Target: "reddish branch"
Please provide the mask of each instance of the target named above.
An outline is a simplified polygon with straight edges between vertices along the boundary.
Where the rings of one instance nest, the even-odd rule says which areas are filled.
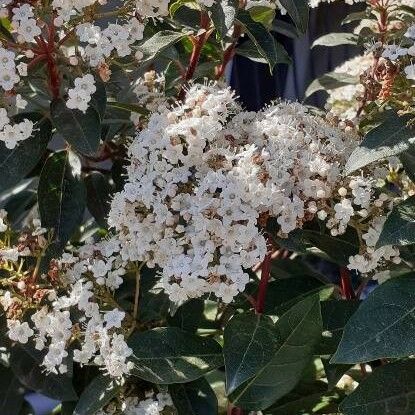
[[[350,271],[346,268],[348,267],[341,267],[340,270],[340,279],[341,291],[343,298],[348,300],[357,298],[356,297],[356,295],[352,286]]]
[[[201,22],[200,22],[202,33],[196,36],[191,36],[190,39],[192,41],[193,47],[188,66],[183,76],[183,84],[178,97],[179,100],[183,100],[186,94],[186,84],[192,79],[198,64],[201,55],[202,49],[209,37],[212,32],[209,28],[210,20],[208,15],[206,12],[202,12],[201,15]]]
[[[242,33],[242,29],[240,25],[239,24],[235,24],[233,33],[232,37],[233,39],[231,44],[225,49],[222,62],[216,69],[216,79],[220,79],[223,76],[227,66],[234,56],[238,40]]]

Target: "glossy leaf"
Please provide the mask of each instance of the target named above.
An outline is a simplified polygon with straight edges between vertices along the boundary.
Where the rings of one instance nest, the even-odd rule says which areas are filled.
[[[118,395],[122,388],[121,384],[116,382],[116,380],[104,375],[99,375],[92,380],[92,381],[84,390],[79,399],[73,412],[73,415],[93,415],[104,406],[113,398]]]
[[[61,136],[71,145],[74,150],[86,155],[94,155],[98,148],[101,136],[101,120],[100,115],[92,104],[85,113],[77,109],[69,109],[63,99],[59,99],[52,102],[51,107],[51,116],[53,124]]]
[[[169,385],[169,391],[178,415],[218,415],[218,400],[213,390],[205,378],[202,378],[189,383]]]
[[[344,173],[348,174],[365,166],[373,162],[384,159],[391,156],[398,155],[408,149],[415,140],[415,132],[407,126],[408,117],[401,117],[391,111],[386,114],[382,123],[368,132],[365,136],[360,146],[353,151],[346,164]]]
[[[341,412],[346,415],[413,415],[415,412],[415,360],[408,360],[393,363],[377,368],[372,374],[363,379],[355,391],[351,394],[341,403],[340,408]]]
[[[307,29],[309,18],[309,13],[308,2],[305,0],[280,0],[281,5],[287,12],[300,32],[305,33]]]
[[[357,35],[350,33],[346,32],[344,33],[330,33],[322,36],[317,39],[313,42],[312,47],[319,46],[332,47],[342,45],[357,45],[358,39]]]
[[[26,118],[35,123],[35,130],[31,137],[21,142],[13,149],[7,149],[2,141],[0,143],[0,192],[1,192],[15,185],[33,170],[44,154],[51,136],[52,128],[50,121],[39,114],[26,114],[14,117],[13,121],[18,122]]]
[[[53,240],[50,248],[55,254],[61,250],[79,225],[83,217],[85,205],[85,188],[79,176],[80,162],[74,154],[67,151],[61,151],[51,155],[47,160],[41,172],[38,189],[38,199],[39,209],[42,225],[47,228],[53,229]]]
[[[263,25],[253,20],[251,16],[248,11],[243,10],[239,10],[236,19],[242,26],[245,32],[257,48],[260,55],[265,59],[268,64],[271,72],[277,62],[278,58],[274,38]]]
[[[128,342],[134,353],[131,359],[135,364],[132,374],[147,381],[160,384],[185,383],[200,378],[206,373],[218,367],[223,365],[222,349],[217,342],[209,338],[197,336],[174,327],[152,329],[144,332],[137,332],[132,335]]]
[[[50,373],[45,373],[41,366],[41,359],[37,356],[41,355],[36,350],[30,351],[26,348],[17,345],[12,348],[10,360],[10,365],[13,372],[22,384],[33,391],[41,393],[53,399],[64,401],[71,401],[77,399],[77,395],[72,385],[72,380],[68,376],[62,375],[57,375]]]
[[[408,356],[415,353],[415,275],[412,274],[408,276],[394,278],[377,287],[360,306],[357,311],[350,319],[345,327],[342,339],[338,349],[330,362],[335,363],[361,363],[383,358],[395,358]]]
[[[415,243],[415,195],[394,206],[392,211],[387,218],[380,235],[377,244],[377,248],[386,245],[406,245]]]
[[[3,415],[19,415],[21,409],[24,401],[24,397],[25,389],[18,380],[13,373],[10,368],[7,368],[0,364],[0,413]]]
[[[110,208],[111,197],[113,190],[106,177],[102,173],[94,171],[88,174],[84,179],[87,196],[87,206],[89,211],[93,216],[99,225],[104,228],[108,225],[106,221]]]
[[[275,325],[275,329],[272,340],[268,340],[271,333],[263,339],[258,340],[255,332],[249,331],[246,336],[257,339],[250,344],[250,356],[257,352],[260,362],[267,357],[267,363],[251,368],[248,363],[246,372],[248,379],[230,394],[230,399],[236,406],[251,410],[261,410],[269,406],[292,390],[300,379],[303,371],[312,359],[314,348],[320,339],[322,330],[322,325],[319,300],[319,296],[313,295],[298,303],[280,318]],[[232,342],[234,351],[241,347],[234,338]],[[240,335],[242,342],[246,345],[246,339]],[[229,357],[225,355],[225,361],[229,361]]]
[[[230,29],[232,28],[236,14],[236,11],[238,7],[238,3],[234,0],[216,0],[210,8],[211,18],[217,32],[222,39],[225,38]]]
[[[156,33],[150,38],[143,43],[139,48],[143,55],[142,63],[143,62],[153,59],[159,54],[169,47],[172,46],[179,41],[186,35],[184,33],[171,31],[167,30],[163,30]]]
[[[306,98],[319,91],[324,90],[326,91],[336,89],[343,86],[348,85],[354,85],[358,84],[359,80],[357,77],[342,73],[331,72],[320,77],[311,82],[307,88],[305,94]]]

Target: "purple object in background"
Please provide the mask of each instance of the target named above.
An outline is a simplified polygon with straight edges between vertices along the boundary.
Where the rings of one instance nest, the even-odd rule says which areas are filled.
[[[25,400],[32,406],[35,415],[48,415],[58,406],[60,402],[49,398],[37,393],[29,393],[25,396]]]

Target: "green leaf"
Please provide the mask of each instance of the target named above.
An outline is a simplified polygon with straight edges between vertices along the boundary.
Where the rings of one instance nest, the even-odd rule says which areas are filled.
[[[89,211],[97,222],[99,226],[106,228],[108,224],[106,220],[110,209],[110,203],[113,190],[106,177],[100,172],[95,171],[88,174],[84,179],[87,196],[87,206]]]
[[[9,368],[7,368],[0,364],[0,413],[3,415],[19,415],[21,409],[24,401],[24,397],[25,389]]]
[[[294,251],[306,253],[308,252],[312,252],[316,254],[323,252],[328,259],[340,265],[347,265],[349,262],[349,257],[359,253],[359,242],[357,233],[349,227],[345,234],[337,237],[334,237],[329,234],[323,233],[319,231],[310,229],[299,229],[290,233],[287,239],[278,239],[278,243],[282,246]]]
[[[0,144],[0,192],[1,192],[15,185],[35,168],[45,151],[51,136],[52,128],[50,121],[39,114],[26,114],[24,115],[19,115],[13,118],[13,122],[19,122],[26,118],[35,123],[36,130],[30,138],[21,142],[13,149],[7,149],[2,141]]]
[[[106,108],[107,100],[107,96],[105,84],[99,77],[96,77],[95,80],[96,91],[91,97],[91,105],[98,113],[102,122],[103,118],[104,119]]]
[[[415,360],[409,360],[392,363],[378,368],[371,375],[363,379],[355,391],[343,400],[340,406],[341,412],[345,415],[413,415],[415,412]]]
[[[257,49],[260,54],[267,62],[271,71],[272,71],[278,60],[277,52],[274,39],[268,30],[261,24],[253,20],[251,16],[248,11],[242,9],[238,11],[236,19],[242,26],[245,32],[249,37],[255,45]]]
[[[278,279],[269,283],[268,285],[265,302],[265,312],[269,314],[274,314],[281,315],[281,312],[285,312],[297,302],[314,293],[317,293],[327,286],[312,276],[304,275],[294,277]]]
[[[179,41],[187,35],[180,32],[176,32],[167,30],[163,30],[156,33],[142,44],[138,49],[144,54],[143,58],[141,62],[145,62],[154,58],[165,50]]]
[[[73,153],[66,151],[59,151],[49,156],[45,163],[41,172],[38,189],[38,203],[42,226],[54,229],[52,245],[49,247],[51,252],[55,253],[63,249],[66,243],[70,238],[80,223],[83,217],[85,206],[85,188],[79,176],[80,172],[80,161]]]
[[[400,160],[408,177],[414,182],[415,182],[415,148],[414,146],[410,146],[410,147],[399,155]]]
[[[415,276],[412,274],[408,276],[396,277],[377,287],[360,306],[350,319],[345,327],[342,339],[337,350],[330,363],[361,363],[383,358],[393,358],[404,357],[415,353]]]
[[[257,372],[269,362],[271,352],[278,347],[279,341],[276,335],[275,326],[271,318],[267,316],[250,313],[239,314],[233,317],[226,326],[224,332],[224,354],[226,374],[226,390],[228,395],[232,393],[245,382],[254,377]]]
[[[128,343],[134,353],[131,359],[135,364],[132,374],[147,381],[160,384],[183,383],[192,381],[201,377],[206,373],[222,365],[223,359],[221,347],[217,342],[209,338],[197,336],[174,327],[152,329],[144,332],[136,332],[130,338]]]
[[[267,60],[261,55],[256,46],[251,40],[241,43],[235,50],[236,54],[243,56],[255,62],[267,64]],[[277,54],[277,59],[276,64],[282,64],[280,63],[290,64],[292,61],[284,47],[274,39],[275,46]]]
[[[271,28],[273,22],[275,17],[275,9],[269,7],[263,6],[254,6],[249,9],[249,12],[254,21],[255,21],[262,24],[263,25],[267,28]]]
[[[204,301],[201,299],[191,299],[179,307],[175,314],[168,318],[169,325],[178,327],[183,330],[195,333],[201,320],[203,316],[204,308]]]
[[[118,395],[122,388],[121,384],[116,382],[116,381],[108,376],[99,375],[92,380],[92,381],[85,389],[82,393],[73,412],[73,415],[92,415],[94,414]]]
[[[283,8],[285,8],[288,14],[291,18],[298,29],[301,33],[305,33],[307,29],[308,25],[309,17],[309,13],[308,2],[305,0],[280,0],[280,3]]]
[[[261,410],[268,407],[293,389],[300,379],[304,370],[310,362],[313,356],[315,346],[321,338],[322,326],[319,298],[316,294],[298,303],[280,318],[275,325],[274,333],[264,330],[258,337],[255,327],[252,332],[252,323],[246,331],[241,327],[242,332],[232,342],[234,353],[241,348],[236,339],[242,342],[242,345],[249,345],[249,358],[247,352],[241,361],[241,370],[234,364],[229,369],[229,348],[228,348],[228,356],[224,358],[227,363],[226,369],[234,372],[233,368],[237,368],[243,375],[238,375],[238,379],[249,378],[230,394],[229,398],[236,406],[250,410]],[[259,366],[251,367],[249,363],[253,359],[253,355],[257,356]],[[252,338],[251,344],[247,338]],[[246,358],[249,362],[245,365]]]
[[[387,218],[380,235],[377,243],[377,247],[381,247],[387,245],[407,245],[415,243],[415,195],[394,206],[392,211]]]
[[[11,349],[10,365],[13,372],[22,384],[33,391],[41,393],[53,399],[64,401],[71,401],[77,399],[77,395],[73,387],[71,378],[64,375],[57,375],[52,373],[46,374],[40,364],[42,360],[39,352],[17,345]]]
[[[322,90],[332,90],[347,85],[354,85],[359,83],[359,79],[357,77],[342,73],[331,72],[320,77],[312,81],[305,91],[305,98],[307,98],[316,92]]]
[[[51,107],[51,116],[53,124],[60,135],[72,146],[74,150],[86,155],[94,155],[98,148],[101,136],[101,122],[100,115],[92,104],[84,114],[81,110],[74,109],[74,110],[67,108],[65,101],[61,98],[52,102]]]
[[[341,340],[344,328],[352,316],[357,310],[360,304],[359,300],[330,300],[321,302],[321,309],[323,325],[323,333],[322,340],[318,348],[318,353],[321,355],[331,355],[335,353]]]
[[[148,115],[149,111],[145,108],[138,105],[132,104],[113,101],[110,101],[106,104],[110,107],[122,110],[129,112],[133,112],[138,113],[144,115]]]
[[[316,46],[321,46],[332,47],[342,45],[357,45],[358,39],[357,35],[350,33],[347,32],[343,33],[330,33],[322,36],[315,40],[312,45],[312,49]]]
[[[208,9],[210,10],[211,18],[216,30],[220,37],[220,38],[224,39],[229,31],[232,27],[234,23],[237,7],[238,9],[238,2],[234,0],[215,0],[214,4]]]
[[[175,384],[169,386],[169,391],[178,415],[218,415],[218,401],[214,392],[205,378],[201,378],[192,382],[183,384]]]
[[[385,118],[382,123],[368,132],[365,136],[360,146],[354,150],[346,164],[344,174],[348,174],[365,166],[373,162],[384,159],[391,156],[398,155],[408,149],[415,142],[414,131],[407,126],[408,116],[399,117],[394,111],[390,111],[385,114]]]
[[[305,383],[301,383],[291,392],[263,412],[264,415],[293,415],[321,413],[325,414],[335,412],[335,408],[333,403],[339,396],[335,393],[327,393],[327,385],[323,382],[316,382],[311,384]],[[328,410],[332,407],[333,411]]]

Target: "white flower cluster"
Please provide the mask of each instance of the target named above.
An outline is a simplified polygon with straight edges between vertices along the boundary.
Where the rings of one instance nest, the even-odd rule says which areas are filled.
[[[345,161],[358,142],[356,136],[326,122],[320,117],[311,115],[305,107],[299,104],[279,103],[258,113],[243,112],[237,104],[231,91],[210,86],[193,86],[188,92],[184,104],[167,111],[164,107],[150,117],[148,127],[138,134],[129,149],[128,181],[123,191],[115,195],[108,221],[119,233],[122,258],[134,261],[145,261],[149,267],[157,265],[161,268],[163,286],[174,303],[212,293],[228,303],[239,291],[243,291],[249,279],[245,271],[263,259],[267,250],[265,238],[257,224],[262,215],[276,217],[284,235],[298,227],[328,206]],[[332,232],[343,233],[354,210],[343,201],[331,219]]]
[[[156,111],[163,105],[166,105],[166,97],[164,93],[165,85],[165,77],[153,71],[148,71],[134,83],[133,92],[137,99],[137,104],[142,107],[151,112]],[[142,115],[138,113],[131,113],[131,119],[135,125],[139,125],[142,117]]]
[[[31,316],[31,323],[8,319],[9,339],[25,344],[32,338],[38,351],[48,349],[42,363],[46,370],[55,373],[66,373],[67,367],[65,361],[68,356],[68,343],[77,339],[80,343],[80,348],[74,349],[73,360],[82,364],[94,363],[99,366],[112,377],[120,377],[129,372],[134,364],[127,359],[132,355],[132,350],[127,346],[123,333],[117,333],[125,316],[124,312],[117,309],[102,311],[94,300],[93,284],[89,281],[79,280],[72,286],[68,295],[62,295],[58,297],[54,291],[49,292],[48,299],[52,302],[50,306],[45,305]]]
[[[404,35],[407,41],[411,41],[412,45],[408,47],[404,47],[396,44],[390,44],[385,46],[381,56],[392,61],[396,61],[403,58],[408,57],[412,61],[415,56],[415,25],[411,25],[407,30]],[[411,80],[415,80],[415,63],[411,63],[403,68],[406,78]]]
[[[399,5],[408,6],[414,8],[415,8],[415,1],[413,0],[388,0],[385,4],[387,3],[388,6],[401,6]],[[317,7],[322,3],[332,3],[338,0],[309,0],[309,5],[312,9]],[[365,0],[345,0],[343,1],[347,4],[352,5],[356,3],[361,3],[367,1]]]
[[[367,232],[362,235],[366,245],[366,252],[363,254],[359,254],[354,256],[349,259],[350,262],[347,268],[356,270],[363,274],[367,274],[377,269],[382,265],[390,261],[398,265],[401,261],[399,254],[399,250],[390,245],[385,246],[376,249],[375,247],[378,240],[385,221],[387,217],[375,217],[371,222]]]
[[[0,86],[6,91],[11,91],[15,85],[19,82],[20,78],[16,70],[16,54],[12,51],[5,49],[0,46]]]
[[[26,3],[12,9],[12,27],[17,35],[17,39],[19,43],[30,42],[34,42],[36,36],[38,36],[41,34],[41,30],[36,21],[33,7]]]
[[[25,140],[29,138],[32,134],[34,129],[34,125],[32,121],[25,119],[19,123],[11,124],[7,112],[4,108],[0,108],[0,141],[3,142],[8,149],[14,149],[20,142]]]
[[[111,23],[103,30],[98,26],[88,23],[83,23],[77,26],[76,33],[80,41],[87,44],[84,50],[84,54],[91,66],[95,67],[105,62],[106,58],[110,57],[113,51],[116,51],[119,57],[124,57],[130,55],[132,51],[131,45],[143,38],[143,33],[145,25],[135,17],[127,21],[124,25],[116,23]],[[141,60],[142,54],[139,50],[135,53],[137,58]]]
[[[66,106],[71,109],[78,109],[85,113],[87,109],[92,96],[96,91],[95,80],[92,74],[87,74],[83,76],[76,78],[74,82],[75,87],[68,90],[68,95],[69,97],[66,103]]]
[[[9,336],[11,340],[26,344],[31,338],[37,350],[47,350],[42,363],[46,370],[55,373],[63,373],[67,372],[66,359],[68,355],[68,346],[77,341],[78,347],[73,350],[73,360],[82,364],[96,364],[112,377],[118,378],[129,372],[134,364],[127,359],[132,355],[132,350],[127,346],[121,326],[126,312],[107,306],[102,310],[97,300],[106,291],[110,299],[111,294],[105,290],[97,297],[95,289],[96,285],[116,290],[122,282],[122,276],[125,271],[118,256],[119,244],[115,239],[94,244],[86,244],[76,255],[64,254],[60,262],[55,263],[55,272],[59,272],[60,283],[66,284],[66,294],[59,293],[54,289],[46,289],[44,294],[48,301],[30,317],[30,321],[24,321],[14,318],[8,320]],[[21,254],[16,248],[0,250],[0,259],[16,262]],[[17,302],[8,290],[0,298],[0,303],[6,311]],[[31,234],[38,236],[45,232],[43,228],[37,227]],[[25,290],[25,285],[23,281],[17,284],[17,289]]]
[[[373,63],[373,54],[366,54],[354,57],[346,61],[334,70],[336,74],[346,75],[356,77],[356,83],[350,84],[327,90],[328,96],[326,103],[326,109],[339,118],[345,120],[353,120],[356,116],[359,103],[359,98],[361,98],[364,92],[364,87],[360,82],[359,78]]]
[[[121,408],[115,403],[110,403],[105,409],[98,411],[96,415],[116,415],[120,414],[125,415],[161,415],[165,408],[173,408],[173,403],[171,397],[168,393],[161,392],[157,393],[151,391],[147,393],[144,400],[137,397],[128,397],[124,399],[121,404]]]

